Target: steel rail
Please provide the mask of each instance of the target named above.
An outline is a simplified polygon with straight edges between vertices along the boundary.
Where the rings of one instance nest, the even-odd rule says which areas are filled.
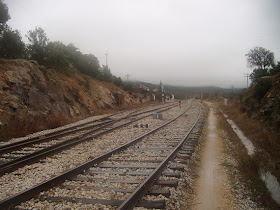
[[[58,134],[62,132],[67,131],[74,129],[78,127],[81,127],[87,124],[88,124],[100,121],[100,120],[104,120],[110,117],[115,115],[116,114],[112,114],[105,117],[87,122],[82,123],[78,125],[74,125],[70,127],[65,128],[60,130],[58,130],[45,134],[34,137],[29,138],[21,141],[12,143],[10,144],[4,145],[0,147],[0,151],[1,151],[6,148],[10,146],[16,145],[20,143],[28,142],[33,140],[37,140],[45,138]]]
[[[13,143],[1,146],[0,149],[0,151],[5,148],[16,144],[30,141],[38,139],[42,139],[46,137],[52,136],[53,135],[58,134],[62,132],[67,131],[78,128],[91,123],[97,122],[102,120],[106,120],[106,119],[119,114],[124,112],[127,110],[123,110],[116,113],[110,114],[104,117],[87,122],[81,123],[78,125],[73,125],[66,128],[65,128],[58,130],[45,134],[34,137],[28,138],[28,139]],[[137,111],[132,111],[135,112]]]
[[[111,151],[97,157],[73,169],[69,169],[69,170],[46,181],[35,186],[29,189],[27,189],[15,195],[0,201],[0,209],[9,209],[25,201],[35,197],[39,195],[40,193],[41,192],[47,190],[64,182],[65,180],[75,176],[81,173],[91,167],[102,162],[103,161],[107,159],[113,154],[120,152],[135,144],[141,140],[145,137],[150,135],[171,123],[187,112],[192,106],[192,104],[191,103],[190,107],[179,115],[154,129],[134,139],[128,143],[127,143],[116,148]]]
[[[65,136],[81,131],[90,129],[96,127],[108,124],[109,123],[113,122],[113,120],[109,120],[111,121],[103,122],[85,127],[76,129],[73,127],[70,131],[68,130],[69,131],[56,132],[55,134],[46,136],[42,138],[38,137],[30,139],[28,139],[28,141],[21,142],[16,142],[9,145],[6,145],[0,148],[0,155],[8,153],[22,148],[25,147],[33,145],[37,143],[48,142],[56,138],[64,137]],[[76,130],[71,130],[74,129]]]
[[[201,112],[201,107],[199,104],[199,114],[197,119],[194,123],[191,128],[181,141],[170,153],[160,164],[145,180],[142,184],[140,184],[134,192],[116,209],[120,210],[124,210],[133,209],[137,204],[143,197],[153,185],[160,176],[170,160],[174,158],[176,154],[181,148],[197,124],[200,118]]]
[[[122,118],[113,120],[110,120],[106,122],[102,122],[97,124],[91,125],[85,127],[81,127],[81,125],[73,126],[72,127],[57,131],[37,137],[32,138],[17,142],[0,147],[0,155],[28,146],[38,143],[51,141],[51,140],[65,136],[85,130],[88,130],[94,128],[98,126],[104,126],[113,124],[115,122],[121,121],[121,120],[136,116],[142,114],[165,108],[165,107],[159,107],[161,108],[157,108],[143,112],[136,114],[138,113],[136,113],[132,115],[128,115]],[[113,114],[102,118],[85,123],[82,124],[84,125],[89,124],[102,120],[100,119],[104,120],[116,114]],[[172,105],[165,106],[167,107],[172,106],[177,106],[172,104]],[[99,129],[97,130],[99,130],[103,128],[103,127]]]
[[[136,119],[117,126],[94,135],[90,136],[91,134],[108,126],[108,124],[101,127],[92,131],[90,131],[80,136],[72,138],[51,146],[40,150],[30,154],[14,160],[8,162],[1,165],[0,166],[0,176],[4,175],[6,173],[11,172],[19,168],[32,163],[37,162],[41,159],[46,157],[57,153],[61,151],[72,147],[83,142],[99,137],[112,131],[130,124],[145,118],[151,116],[151,114],[147,114],[149,115],[146,115]],[[171,106],[169,107],[161,110],[161,112],[168,110],[174,107],[175,106]],[[113,121],[110,125],[114,123]]]

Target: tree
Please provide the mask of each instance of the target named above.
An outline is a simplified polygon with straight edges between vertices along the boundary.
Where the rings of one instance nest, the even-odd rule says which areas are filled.
[[[271,76],[272,75],[280,73],[280,62],[277,62],[277,65],[274,65],[272,69],[270,71]]]
[[[71,43],[67,45],[65,50],[66,50],[65,54],[66,53],[68,58],[71,65],[76,67],[78,62],[78,58],[83,56],[82,55],[82,54],[76,46],[73,46],[75,45]]]
[[[110,67],[109,69],[108,66],[104,66],[104,64],[102,68],[100,68],[100,74],[99,78],[104,81],[111,82],[113,81],[113,75],[111,73]]]
[[[246,54],[247,58],[247,62],[249,67],[254,68],[252,67],[256,67],[259,69],[267,69],[272,66],[274,65],[274,53],[262,47],[255,47],[255,48],[250,50],[248,54]]]
[[[119,77],[113,76],[113,83],[117,86],[123,88],[124,85],[122,79]]]
[[[25,56],[26,48],[24,43],[18,30],[14,30],[8,29],[4,31],[2,36],[0,39],[0,57],[7,58],[14,58],[12,59],[24,58]]]
[[[45,65],[49,68],[60,69],[64,69],[68,67],[69,67],[70,62],[69,61],[66,52],[66,44],[65,46],[62,42],[56,41],[54,42],[49,42],[47,46],[46,47],[46,52]]]
[[[37,28],[36,26],[35,30],[31,31],[31,30],[27,32],[27,36],[28,40],[30,43],[27,47],[28,47],[28,51],[30,59],[36,60],[39,64],[45,64],[46,54],[46,48],[48,41],[48,39],[44,30],[41,27]]]
[[[7,5],[0,0],[0,34],[1,36],[6,25],[6,22],[10,19],[10,15],[9,14]]]
[[[250,79],[254,82],[258,82],[261,77],[269,75],[269,72],[270,68],[274,66],[274,53],[262,47],[256,47],[252,49],[251,49],[247,55],[246,53],[247,59],[247,63],[250,68],[256,67],[250,75]]]
[[[249,76],[252,82],[257,82],[259,81],[261,77],[266,76],[270,75],[269,74],[267,69],[254,69],[253,71]]]
[[[100,72],[99,71],[99,62],[97,58],[92,54],[82,54],[82,53],[76,57],[76,61],[74,63],[74,67],[76,67],[79,71],[92,77],[93,77],[97,78]]]

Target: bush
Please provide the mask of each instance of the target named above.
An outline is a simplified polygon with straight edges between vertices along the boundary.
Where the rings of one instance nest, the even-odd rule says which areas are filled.
[[[43,116],[31,116],[27,111],[22,114],[18,113],[18,112],[13,115],[8,122],[7,125],[3,126],[0,127],[0,139],[3,141],[10,140],[8,139],[15,138],[25,136],[28,134],[36,132],[42,130],[46,129],[46,128],[45,124],[44,126],[45,120]]]
[[[119,87],[123,87],[123,82],[121,78],[119,77],[115,77],[114,75],[113,79],[114,77],[114,84]]]
[[[254,69],[252,73],[250,74],[250,78],[252,82],[259,82],[261,78],[261,77],[266,76],[270,75],[269,74],[267,69]]]
[[[276,66],[275,64],[272,69],[271,69],[269,73],[271,74],[269,75],[274,75],[280,73],[280,62],[278,62]]]
[[[51,129],[59,127],[63,125],[65,120],[64,121],[64,117],[62,113],[53,113],[55,114],[51,114],[49,117],[48,124],[48,128]]]
[[[15,30],[14,31],[9,29],[8,29],[4,31],[2,36],[0,40],[0,57],[5,58],[13,59],[24,58],[25,56],[26,48],[24,43],[21,38],[19,31]]]
[[[246,113],[247,111],[247,107],[245,105],[241,104],[239,108],[240,113]]]
[[[261,100],[270,89],[272,85],[271,80],[267,79],[263,79],[259,81],[256,85],[254,96],[258,99],[257,100],[261,101]]]
[[[59,42],[49,42],[46,48],[46,66],[50,68],[58,69],[64,69],[69,67],[70,63],[68,60],[66,53],[65,55],[65,50],[66,46],[63,43]]]

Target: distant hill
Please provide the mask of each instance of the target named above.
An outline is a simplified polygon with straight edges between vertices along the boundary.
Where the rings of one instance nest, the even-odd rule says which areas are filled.
[[[223,88],[212,86],[191,87],[178,86],[168,85],[163,84],[164,88],[164,90],[171,93],[175,95],[175,98],[183,99],[186,98],[193,97],[201,93],[201,89],[202,89],[205,97],[215,97],[219,96],[228,97],[234,95],[232,94],[237,94],[241,93],[242,89],[238,88],[230,89]],[[133,86],[136,86],[141,84],[146,86],[151,90],[156,89],[154,88],[159,88],[159,84],[154,84],[141,81],[134,81],[132,82]]]

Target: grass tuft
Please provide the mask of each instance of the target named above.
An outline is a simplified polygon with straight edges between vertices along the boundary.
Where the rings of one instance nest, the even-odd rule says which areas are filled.
[[[25,136],[31,133],[34,133],[43,130],[48,129],[52,129],[63,125],[66,124],[64,117],[62,113],[58,113],[50,115],[47,119],[47,121],[46,122],[46,117],[41,115],[35,116],[30,115],[27,110],[26,112],[22,113],[24,114],[17,113],[11,117],[7,124],[8,125],[2,125],[0,128],[0,141],[7,141],[12,138],[16,138]]]
[[[59,127],[63,125],[64,125],[65,120],[63,114],[61,113],[53,113],[55,114],[51,114],[49,117],[48,121],[47,125],[48,123],[48,128],[51,129]]]
[[[269,152],[259,152],[260,148],[258,147],[261,145],[266,145],[265,151],[270,150],[274,150],[274,148],[270,148],[276,143],[273,141],[269,143],[266,140],[270,138],[264,133],[265,129],[256,122],[252,123],[251,119],[247,119],[248,117],[246,113],[242,113],[239,106],[227,108],[222,107],[224,112],[229,116],[229,118],[233,119],[239,127],[243,132],[242,126],[247,125],[245,135],[251,139],[253,134],[256,139],[254,139],[253,143],[258,149],[258,151],[253,157],[249,156],[246,149],[221,113],[218,114],[219,127],[223,132],[225,136],[223,139],[227,139],[226,143],[228,148],[227,152],[234,158],[237,164],[236,167],[240,175],[241,182],[248,187],[252,193],[254,200],[266,207],[270,209],[277,209],[277,203],[272,199],[270,194],[264,183],[261,179],[259,175],[260,168],[267,168],[271,171],[273,171],[269,164],[273,164],[273,156],[271,156]],[[266,136],[265,140],[261,138]],[[238,114],[234,116],[237,112]],[[243,121],[242,123],[237,123]]]

